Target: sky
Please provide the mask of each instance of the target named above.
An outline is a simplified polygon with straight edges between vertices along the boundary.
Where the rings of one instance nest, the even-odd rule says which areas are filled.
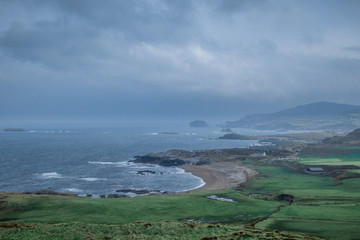
[[[0,0],[0,120],[6,121],[44,119],[90,120],[109,119],[175,119],[179,120],[212,119],[235,120],[247,114],[270,112],[313,102],[324,101],[360,105],[360,0],[199,0],[75,0]]]

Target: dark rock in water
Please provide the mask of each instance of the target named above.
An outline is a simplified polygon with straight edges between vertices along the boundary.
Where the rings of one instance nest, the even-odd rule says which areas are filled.
[[[165,135],[176,135],[180,133],[172,132],[162,132],[158,134]]]
[[[133,157],[136,158],[130,162],[138,163],[157,164],[161,166],[175,166],[184,165],[186,162],[184,160],[178,159],[172,159],[164,157],[159,157],[146,155],[144,156],[137,156]]]
[[[11,132],[23,132],[27,130],[20,128],[19,128],[6,128],[2,131]]]
[[[143,175],[152,174],[154,175],[158,173],[156,172],[157,171],[147,170],[141,170],[137,171],[138,176],[139,175]],[[163,174],[163,172],[161,172],[158,174]]]
[[[189,124],[190,127],[209,127],[209,126],[205,121],[201,120],[193,120],[195,121],[191,121]]]
[[[141,170],[136,172],[138,173],[137,174],[143,175],[148,174],[156,174],[156,172],[151,170]]]
[[[139,163],[153,164],[157,164],[163,166],[177,166],[187,164],[199,165],[203,164],[207,164],[211,162],[208,158],[206,158],[202,157],[198,150],[198,152],[192,152],[183,150],[179,150],[173,149],[174,150],[169,150],[165,152],[154,153],[150,153],[143,156],[134,156],[135,160],[130,161],[132,162]]]
[[[226,134],[223,136],[218,138],[221,139],[237,140],[252,140],[247,136],[235,133],[228,133],[230,134]]]
[[[53,195],[66,196],[77,197],[77,195],[72,193],[65,193],[57,192],[50,190],[41,190],[37,191],[27,191],[22,193],[27,194],[44,195]]]

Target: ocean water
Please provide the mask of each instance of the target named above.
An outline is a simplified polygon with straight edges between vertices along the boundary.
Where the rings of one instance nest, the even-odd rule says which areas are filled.
[[[135,164],[128,161],[137,155],[143,155],[150,152],[157,152],[175,149],[193,150],[223,148],[245,147],[258,143],[254,141],[226,140],[217,140],[216,138],[223,135],[218,127],[200,128],[192,128],[180,125],[174,125],[155,124],[151,125],[126,126],[107,128],[38,128],[32,128],[25,132],[6,132],[0,131],[0,192],[19,192],[41,190],[45,189],[62,192],[74,193],[80,195],[90,194],[95,196],[112,194],[121,189],[156,190],[174,192],[184,191],[198,187],[205,183],[201,179],[174,167],[162,167],[157,165],[143,164]],[[137,173],[142,170],[153,170],[156,174],[141,175]],[[251,134],[250,130],[244,134]]]

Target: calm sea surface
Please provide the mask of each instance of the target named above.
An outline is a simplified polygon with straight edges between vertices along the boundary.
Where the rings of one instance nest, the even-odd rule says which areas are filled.
[[[182,149],[187,150],[244,147],[257,143],[255,141],[223,140],[216,140],[216,138],[223,135],[218,127],[200,128],[191,128],[186,126],[176,125],[153,124],[149,126],[126,126],[114,128],[92,128],[86,129],[62,128],[30,129],[26,132],[6,132],[0,131],[0,192],[19,192],[41,190],[45,189],[82,195],[87,194],[97,195],[114,193],[119,189],[140,189],[170,191],[183,191],[195,188],[204,183],[202,180],[175,167],[163,167],[155,165],[135,164],[128,162],[133,156],[173,149]],[[152,170],[159,174],[139,175],[139,170]],[[242,134],[255,134],[250,130],[242,130]]]

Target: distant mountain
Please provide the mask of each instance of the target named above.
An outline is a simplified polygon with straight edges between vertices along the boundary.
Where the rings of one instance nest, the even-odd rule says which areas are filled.
[[[225,127],[233,127],[252,128],[266,130],[282,129],[287,130],[305,130],[303,129],[320,130],[334,129],[341,130],[351,130],[360,127],[360,106],[323,102],[310,103],[312,104],[303,105],[273,113],[267,114],[262,114],[250,115],[236,121],[229,121],[225,123]]]

